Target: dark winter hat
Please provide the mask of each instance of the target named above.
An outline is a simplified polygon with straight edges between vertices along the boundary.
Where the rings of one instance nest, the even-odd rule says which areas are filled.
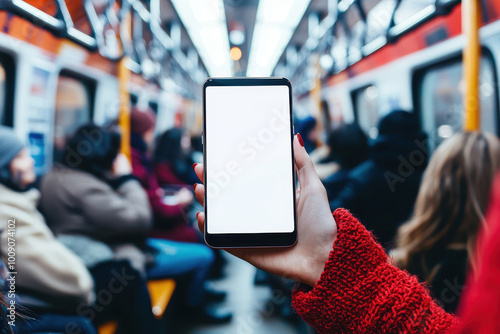
[[[344,168],[350,169],[356,166],[367,158],[369,150],[368,139],[366,135],[357,123],[350,124],[343,124],[331,131],[328,136],[327,143],[330,148],[330,153],[326,160],[329,161],[336,161]]]
[[[295,127],[296,129],[296,133],[301,133],[304,137],[311,131],[315,128],[316,124],[316,120],[313,116],[309,116],[298,122]]]
[[[154,127],[156,122],[156,117],[153,111],[149,109],[141,110],[136,107],[134,107],[131,112],[131,132],[136,133],[141,135]]]
[[[418,119],[414,113],[409,112],[401,110],[396,110],[391,112],[380,120],[378,127],[379,132],[379,136],[390,135],[409,135],[421,132],[420,131]]]
[[[0,169],[5,166],[9,164],[14,158],[24,147],[23,143],[20,141],[12,129],[8,127],[0,125]]]

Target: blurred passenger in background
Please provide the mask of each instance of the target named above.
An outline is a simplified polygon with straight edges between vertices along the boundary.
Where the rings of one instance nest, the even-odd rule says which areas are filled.
[[[116,302],[117,311],[129,321],[135,321],[135,325],[128,325],[133,333],[151,332],[143,328],[152,328],[151,334],[157,331],[146,286],[146,277],[152,279],[189,275],[187,302],[189,308],[197,310],[193,319],[208,322],[217,322],[226,318],[218,316],[213,310],[204,306],[205,292],[204,284],[213,262],[213,252],[205,245],[174,242],[147,238],[151,230],[152,222],[152,214],[147,195],[138,181],[132,174],[132,166],[124,154],[119,154],[121,137],[117,131],[90,124],[82,126],[68,142],[64,160],[65,165],[56,165],[43,181],[41,207],[46,214],[48,222],[60,239],[64,242],[84,260],[98,282],[110,282],[112,271],[106,263],[124,267],[137,283],[127,296]],[[142,319],[134,319],[128,314],[133,306],[134,310],[133,315]]]
[[[392,245],[398,226],[410,217],[417,194],[421,177],[426,166],[428,157],[427,136],[420,130],[418,120],[415,114],[399,110],[390,113],[381,119],[378,127],[379,135],[372,143],[370,147],[370,156],[368,160],[357,167],[350,172],[348,182],[336,198],[331,198],[330,206],[332,211],[340,207],[348,209],[370,230],[374,233],[383,246],[388,247]]]
[[[206,299],[214,299],[218,301],[225,297],[225,293],[204,289],[203,285],[211,271],[213,267],[215,253],[203,243],[202,235],[197,229],[190,225],[187,213],[189,207],[193,201],[193,193],[182,186],[175,194],[168,194],[159,185],[154,172],[153,162],[149,151],[153,144],[156,118],[151,110],[142,111],[134,107],[131,113],[131,129],[132,163],[134,176],[138,179],[148,196],[153,213],[154,227],[151,235],[156,238],[148,241],[161,251],[159,261],[164,262],[172,261],[167,258],[167,254],[172,253],[172,246],[178,248],[174,252],[176,256],[176,264],[166,268],[157,266],[153,273],[155,275],[170,274],[173,270],[177,274],[184,273],[188,270],[194,271],[193,280],[189,289],[188,306],[192,308],[200,307]],[[224,322],[230,320],[231,315],[227,313],[221,313],[207,306],[196,312],[198,319],[204,322]],[[158,239],[169,240],[170,246],[164,242]],[[220,259],[217,263],[220,270]]]
[[[316,124],[316,120],[313,116],[309,116],[305,118],[297,121],[294,127],[295,129],[295,133],[300,133],[302,137],[303,142],[307,152],[309,153],[315,150],[317,146],[317,137]]]
[[[484,217],[491,188],[496,175],[500,168],[500,142],[494,135],[472,132],[458,134],[444,141],[434,153],[424,174],[416,202],[414,214],[410,220],[399,228],[396,247],[393,253],[397,265],[429,283],[429,287],[435,298],[439,300],[446,311],[455,313],[460,295],[465,284],[467,269],[476,269],[476,260],[473,256],[476,246],[477,235],[484,222]]]
[[[492,334],[500,333],[500,287],[499,283],[500,269],[499,262],[500,252],[500,174],[496,178],[482,230],[478,239],[474,261],[477,269],[468,279],[468,284],[459,308],[460,318],[446,312],[437,304],[425,286],[406,271],[395,267],[383,248],[357,219],[344,209],[338,209],[331,215],[326,194],[306,152],[297,138],[294,142],[294,155],[300,187],[297,197],[297,231],[301,237],[294,246],[287,249],[227,249],[230,253],[260,268],[281,277],[293,277],[295,281],[301,283],[294,292],[292,303],[297,313],[320,333],[468,333]],[[204,187],[199,186],[195,192],[196,198],[203,203]],[[496,142],[492,149],[476,147],[486,155],[498,155],[484,152],[499,150]],[[201,212],[198,216],[199,228],[203,230],[206,216]],[[203,164],[195,167],[197,175],[203,180]],[[469,181],[486,181],[490,177],[483,178],[476,174]],[[452,293],[456,287],[452,282],[449,287]],[[464,209],[469,210],[472,206],[466,205]],[[486,197],[487,193],[477,194]]]
[[[200,136],[198,139],[190,138],[188,132],[180,128],[171,128],[163,133],[156,141],[154,159],[154,170],[159,185],[167,192],[174,193],[185,187],[191,189],[198,179],[192,166],[196,162],[203,162],[203,148]],[[210,278],[221,278],[223,275],[223,269],[225,261],[220,250],[214,250],[215,261],[210,274]],[[186,219],[188,223],[196,222],[196,215],[203,207],[197,202],[193,202],[186,209]],[[201,152],[196,152],[191,145],[193,141]],[[163,237],[162,233],[155,236]],[[181,240],[184,241],[193,241],[191,240]]]
[[[44,218],[37,209],[39,192],[30,186],[35,182],[34,162],[28,151],[10,128],[0,126],[0,202],[1,258],[4,263],[8,262],[9,237],[15,240],[15,269],[18,273],[15,283],[17,293],[32,302],[24,305],[36,309],[36,313],[22,325],[23,319],[19,319],[18,326],[23,328],[27,334],[34,331],[63,332],[67,323],[74,322],[77,329],[86,334],[96,333],[86,318],[76,316],[76,308],[80,305],[90,305],[95,297],[92,278],[80,259],[56,239],[46,224]],[[65,315],[53,314],[64,311]],[[75,315],[71,316],[71,309]]]
[[[146,195],[137,181],[131,174],[131,167],[126,157],[118,154],[121,140],[119,133],[110,129],[106,131],[90,123],[79,128],[74,136],[68,141],[63,158],[63,164],[55,164],[53,168],[42,181],[40,207],[45,216],[50,227],[62,242],[81,258],[89,269],[94,279],[97,290],[106,289],[117,272],[125,274],[131,279],[124,284],[121,292],[114,294],[110,304],[103,305],[103,311],[96,314],[95,320],[98,325],[112,319],[118,319],[120,329],[126,333],[137,333],[146,329],[152,333],[157,333],[159,329],[151,310],[151,304],[146,284],[145,269],[148,258],[144,251],[145,239],[151,227],[151,214]]]
[[[192,155],[191,138],[186,130],[179,128],[171,128],[163,133],[158,139],[156,144],[154,157],[155,165],[155,171],[158,182],[161,186],[173,184],[182,184],[193,185],[198,180],[193,170],[192,166],[194,162]]]
[[[335,173],[326,178],[323,182],[328,194],[328,198],[333,199],[337,197],[339,193],[347,183],[349,179],[349,173],[368,158],[368,138],[358,124],[353,123],[351,124],[344,124],[331,131],[327,139],[327,143],[329,150],[329,155],[323,160],[336,162],[339,167]]]
[[[50,227],[58,236],[73,235],[81,235],[103,242],[111,247],[115,258],[129,260],[135,269],[143,273],[147,260],[142,248],[152,226],[152,216],[147,198],[141,186],[133,176],[131,166],[127,158],[119,153],[121,137],[117,131],[110,129],[103,129],[91,123],[79,128],[73,137],[68,140],[63,160],[64,164],[55,164],[53,169],[46,175],[42,182],[40,207],[45,216]]]
[[[194,135],[191,137],[192,157],[195,163],[203,163],[203,142],[202,135]]]
[[[163,239],[186,242],[201,242],[202,236],[196,229],[189,225],[189,221],[187,215],[187,210],[193,201],[193,195],[191,191],[181,187],[175,194],[166,194],[164,190],[159,185],[154,170],[153,162],[149,150],[152,146],[154,142],[154,131],[156,119],[154,113],[150,110],[141,111],[135,107],[131,113],[131,131],[132,159],[133,173],[147,193],[154,217],[154,227],[153,236]]]

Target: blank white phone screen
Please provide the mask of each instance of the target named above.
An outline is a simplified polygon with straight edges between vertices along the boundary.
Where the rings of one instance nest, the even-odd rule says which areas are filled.
[[[207,86],[206,91],[206,113],[205,117],[206,135],[207,209],[207,231],[212,234],[283,233],[289,233],[294,231],[293,169],[291,145],[290,107],[288,86],[271,86]]]

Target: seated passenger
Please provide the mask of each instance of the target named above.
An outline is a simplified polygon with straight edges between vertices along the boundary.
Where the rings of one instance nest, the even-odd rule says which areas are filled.
[[[213,316],[212,310],[203,308],[205,297],[204,283],[214,260],[212,252],[206,245],[182,243],[163,240],[147,239],[151,229],[152,217],[147,195],[133,175],[130,162],[123,154],[119,154],[121,139],[119,132],[91,124],[82,126],[68,142],[63,160],[64,165],[56,164],[51,172],[44,178],[41,188],[42,192],[41,205],[42,211],[46,214],[49,225],[58,236],[62,240],[86,262],[97,282],[110,282],[112,270],[107,270],[99,264],[108,262],[134,266],[126,271],[136,270],[136,284],[135,291],[125,296],[131,299],[116,301],[115,308],[124,321],[136,322],[128,327],[131,331],[152,333],[156,331],[156,324],[152,318],[151,305],[146,288],[145,277],[155,279],[178,276],[188,274],[190,278],[187,300],[190,307],[198,310],[196,319],[214,323],[221,319],[217,316]],[[132,316],[124,312],[123,308],[132,308],[136,310]],[[155,328],[149,332],[143,328]]]
[[[151,226],[151,215],[147,199],[138,182],[130,175],[131,167],[126,157],[118,154],[121,138],[118,133],[110,130],[106,132],[94,125],[85,125],[78,129],[74,137],[68,141],[62,160],[63,164],[56,163],[51,171],[44,178],[41,185],[41,193],[40,208],[47,220],[48,225],[62,242],[80,257],[92,274],[98,292],[106,290],[112,280],[116,281],[115,272],[131,279],[124,283],[121,291],[113,295],[111,302],[100,305],[99,300],[91,308],[82,308],[82,312],[89,315],[97,325],[112,319],[118,320],[120,330],[126,333],[136,333],[145,329],[152,333],[158,333],[159,327],[152,313],[145,277],[146,254],[141,250]],[[94,311],[103,308],[98,312]]]
[[[442,143],[434,153],[424,174],[416,202],[414,213],[410,220],[399,228],[394,256],[397,265],[429,283],[430,289],[434,296],[448,312],[456,312],[460,295],[465,284],[467,269],[476,266],[474,254],[477,235],[483,223],[491,186],[500,167],[500,141],[493,135],[474,132],[455,135]]]
[[[105,131],[94,125],[87,125],[78,129],[74,137],[69,140],[65,151],[63,164],[56,163],[53,168],[44,178],[41,185],[41,195],[40,208],[46,217],[48,224],[56,235],[82,235],[94,240],[98,240],[110,245],[116,258],[129,260],[137,270],[144,272],[146,257],[141,249],[151,228],[152,222],[151,213],[146,195],[137,181],[131,174],[131,166],[126,157],[119,153],[121,135],[111,130]]]
[[[325,160],[336,162],[340,166],[338,170],[323,181],[325,187],[329,198],[333,199],[337,197],[339,193],[347,183],[349,179],[349,175],[350,171],[366,160],[368,156],[368,140],[362,129],[356,123],[351,124],[344,124],[331,131],[328,137],[327,144],[329,149],[329,153]]]
[[[370,146],[370,158],[350,172],[348,182],[336,198],[331,198],[330,206],[332,210],[341,207],[348,209],[370,230],[374,232],[380,243],[386,247],[392,245],[398,226],[408,219],[412,211],[419,187],[421,176],[427,164],[428,151],[426,134],[420,131],[418,121],[415,114],[402,111],[394,111],[381,119],[378,127],[379,135]]]
[[[95,300],[94,285],[91,276],[80,259],[56,239],[46,224],[44,218],[37,209],[39,193],[32,185],[35,181],[34,162],[27,150],[11,129],[0,125],[0,227],[1,233],[0,250],[2,262],[8,263],[10,238],[15,240],[15,267],[13,271],[17,271],[16,280],[16,291],[18,295],[29,295],[42,310],[31,315],[34,319],[24,321],[19,316],[16,328],[23,327],[28,334],[35,328],[44,328],[48,331],[61,331],[66,328],[46,319],[58,317],[50,312],[65,311],[68,315],[65,319],[82,325],[76,325],[75,330],[80,329],[82,333],[95,333],[94,329],[89,327],[88,321],[84,318],[69,315],[76,314],[78,305],[90,305]]]
[[[162,186],[176,184],[192,185],[197,182],[197,178],[192,168],[194,161],[192,157],[191,140],[187,131],[180,128],[171,128],[163,133],[158,139],[155,149],[155,154],[154,159],[155,165],[154,167],[158,182]]]
[[[187,186],[191,189],[192,185],[196,183],[198,179],[192,167],[195,160],[192,156],[201,155],[201,163],[203,160],[203,147],[200,141],[196,139],[191,139],[186,131],[180,128],[171,128],[163,133],[158,139],[155,146],[154,167],[154,171],[159,185],[168,191],[174,192]],[[215,257],[215,261],[210,274],[210,278],[221,278],[223,275],[223,270],[225,262],[220,250],[213,250]],[[188,223],[196,221],[196,213],[202,209],[200,204],[197,202],[189,205],[186,209],[186,213],[187,217],[185,219]],[[191,142],[199,142],[197,147],[202,152],[196,152],[192,149]],[[162,237],[161,232],[157,232],[156,236]],[[189,192],[189,197],[194,199],[191,192]],[[168,234],[166,238],[171,237]],[[193,240],[184,240],[188,242]],[[179,197],[182,194],[178,193]]]
[[[165,192],[159,185],[154,172],[154,168],[152,159],[148,151],[152,145],[154,140],[154,130],[156,119],[154,114],[151,110],[143,111],[133,109],[131,115],[131,125],[132,163],[134,176],[138,179],[148,195],[149,201],[152,208],[154,219],[154,230],[152,235],[158,238],[186,242],[201,242],[202,236],[196,229],[189,225],[189,221],[187,217],[187,207],[193,202],[193,197],[192,192],[182,187],[175,196],[177,197],[173,203],[170,203],[165,200]]]
[[[294,246],[285,250],[273,248],[263,249],[227,249],[230,253],[262,269],[281,277],[292,277],[301,284],[292,293],[292,304],[298,314],[319,333],[422,333],[487,334],[500,333],[500,287],[499,283],[500,233],[500,174],[496,178],[487,212],[484,219],[485,223],[478,239],[475,255],[476,269],[468,278],[468,285],[459,308],[459,318],[444,311],[429,293],[427,287],[406,271],[395,267],[381,246],[364,226],[346,210],[339,208],[331,215],[326,193],[298,136],[294,141],[294,154],[300,188],[297,192],[297,232],[300,237]],[[198,185],[195,191],[196,198],[203,203],[205,187]],[[202,211],[198,216],[199,229],[204,230],[205,216]],[[194,168],[198,176],[203,179],[203,165],[199,164]],[[482,147],[483,153],[487,150],[498,151],[498,143],[491,147]],[[477,161],[480,169],[482,161]],[[478,180],[483,179],[476,174]]]

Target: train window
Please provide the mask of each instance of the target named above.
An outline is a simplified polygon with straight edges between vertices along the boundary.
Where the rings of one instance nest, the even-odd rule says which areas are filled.
[[[465,85],[463,78],[463,65],[461,60],[457,59],[444,65],[437,65],[422,71],[420,75],[419,93],[417,104],[420,110],[424,130],[428,133],[434,147],[438,145],[441,141],[462,129],[463,123],[463,93]],[[497,133],[498,95],[496,88],[495,66],[491,58],[485,55],[481,58],[480,73],[480,95],[481,117],[481,129],[487,132]]]
[[[378,136],[378,131],[377,127],[379,120],[378,91],[374,84],[354,91],[352,93],[352,98],[356,119],[359,125],[372,140]]]
[[[361,48],[364,44],[365,27],[365,23],[362,19],[361,14],[357,6],[350,6],[346,13],[346,22],[351,35],[351,37],[348,51],[349,63],[353,63],[357,61],[361,58]]]
[[[347,33],[343,25],[339,22],[336,26],[333,46],[331,51],[334,62],[335,72],[339,72],[343,70],[347,67],[347,56],[348,38]]]
[[[62,156],[68,137],[71,136],[78,127],[92,120],[93,100],[95,89],[95,83],[89,80],[77,77],[71,73],[63,71],[58,79],[55,112],[54,141],[54,161],[61,161]]]
[[[394,20],[395,25],[401,24],[408,20],[412,20],[416,18],[420,17],[430,10],[435,11],[434,5],[437,0],[402,0],[398,7],[395,13]]]
[[[385,37],[391,21],[392,14],[394,11],[396,4],[396,0],[366,0],[362,2],[363,9],[367,15],[367,28],[365,40],[365,44],[369,43],[380,37]]]
[[[13,58],[5,54],[0,54],[0,124],[9,126],[13,126],[13,105],[14,89],[15,85],[14,80],[15,79],[14,74],[15,66]]]

